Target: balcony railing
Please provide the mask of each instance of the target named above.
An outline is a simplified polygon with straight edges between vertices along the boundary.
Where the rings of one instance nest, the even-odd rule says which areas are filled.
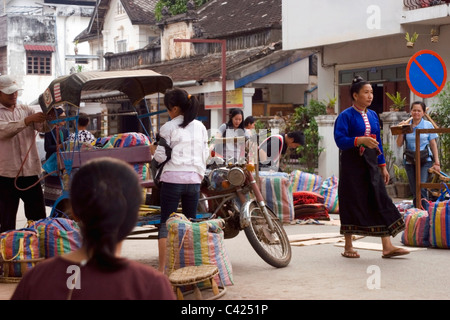
[[[446,1],[438,0],[404,0],[404,5],[408,10],[412,10],[429,7],[431,6],[442,5],[440,4],[450,3],[450,0],[444,0]]]
[[[125,70],[138,68],[142,66],[149,65],[156,63],[161,62],[161,53],[159,45],[158,47],[143,49],[117,54],[109,53],[105,54],[105,69],[110,71],[119,70]]]

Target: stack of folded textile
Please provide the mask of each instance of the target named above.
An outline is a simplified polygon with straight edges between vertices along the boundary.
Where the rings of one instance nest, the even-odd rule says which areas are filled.
[[[330,220],[328,210],[325,205],[325,201],[324,197],[318,193],[310,191],[298,191],[293,193],[293,198],[295,219],[305,220],[309,219],[322,220]]]

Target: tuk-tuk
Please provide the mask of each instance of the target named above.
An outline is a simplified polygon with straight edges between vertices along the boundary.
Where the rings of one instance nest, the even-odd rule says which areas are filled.
[[[95,97],[116,96],[123,96],[129,99],[139,118],[149,117],[156,113],[150,113],[148,109],[146,114],[139,114],[136,108],[146,96],[156,93],[163,93],[173,86],[172,78],[149,70],[129,70],[127,71],[102,71],[82,72],[58,78],[52,81],[48,87],[39,97],[39,103],[42,110],[46,115],[52,112],[56,113],[54,109],[61,106],[72,112],[66,112],[67,116],[50,121],[50,124],[55,125],[62,121],[66,122],[73,121],[76,134],[78,130],[78,120],[80,103],[84,101],[95,101]],[[58,211],[67,214],[70,210],[68,191],[70,178],[74,170],[90,159],[100,157],[114,157],[125,161],[131,164],[142,163],[149,163],[151,159],[149,144],[138,145],[127,148],[120,148],[92,149],[84,152],[75,141],[74,143],[60,144],[55,155],[55,170],[46,170],[44,182],[44,196],[46,200],[46,205],[52,206],[52,216],[58,215]],[[147,136],[151,143],[151,136],[147,132]]]

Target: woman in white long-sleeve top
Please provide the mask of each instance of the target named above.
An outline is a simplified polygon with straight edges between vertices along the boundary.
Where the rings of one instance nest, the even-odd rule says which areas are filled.
[[[200,187],[206,168],[206,163],[208,156],[208,137],[206,128],[201,122],[195,119],[200,105],[197,99],[189,94],[185,90],[174,88],[166,92],[164,98],[165,105],[168,110],[171,119],[160,128],[160,137],[164,139],[172,150],[170,159],[163,168],[160,180],[162,182],[160,190],[161,212],[161,224],[159,232],[159,270],[164,272],[166,259],[165,255],[167,234],[166,222],[170,214],[177,211],[178,204],[181,199],[183,214],[188,218],[195,218],[200,192]],[[166,151],[163,146],[153,147],[154,159],[161,164],[167,159]]]

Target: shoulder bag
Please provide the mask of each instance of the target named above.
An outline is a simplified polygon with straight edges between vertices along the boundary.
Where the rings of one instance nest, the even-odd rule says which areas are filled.
[[[157,162],[154,158],[151,161],[151,171],[154,183],[159,189],[161,186],[160,178],[161,176],[162,170],[164,166],[171,158],[171,154],[172,150],[164,138],[160,137],[158,141],[158,145],[164,147],[165,149],[166,157],[167,157],[165,161],[161,163]]]
[[[407,161],[412,164],[415,165],[415,152],[414,150],[406,149],[405,150],[403,155],[406,160]],[[427,159],[430,155],[429,150],[429,146],[427,145],[424,149],[420,151],[420,158],[421,164],[422,164],[427,161]]]

